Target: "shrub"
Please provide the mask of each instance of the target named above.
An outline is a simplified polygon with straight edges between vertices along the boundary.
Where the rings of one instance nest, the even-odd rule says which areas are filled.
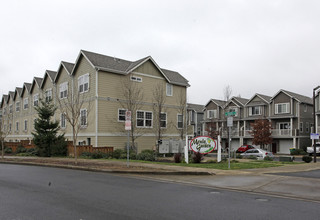
[[[293,155],[306,155],[307,153],[302,149],[290,149],[290,154]]]
[[[307,163],[310,163],[312,161],[312,157],[310,156],[305,155],[305,156],[302,157],[302,160]]]
[[[195,152],[192,157],[193,162],[196,163],[201,163],[201,162],[203,159],[203,155],[199,152]]]
[[[155,161],[155,156],[153,151],[151,150],[146,150],[142,151],[139,155],[138,153],[137,158],[138,160],[151,161]]]
[[[8,154],[12,154],[12,148],[10,147],[5,147],[4,152],[4,153]]]
[[[217,160],[216,160],[210,159],[212,160],[207,160],[207,163],[217,163]]]
[[[21,145],[19,145],[16,150],[16,154],[28,152],[26,151],[28,150]]]
[[[267,156],[263,158],[265,159],[263,160],[268,161],[273,161],[273,159],[274,158]]]
[[[120,159],[122,154],[124,154],[125,151],[122,149],[117,149],[113,151],[112,157],[116,159]]]
[[[244,157],[242,155],[238,154],[236,154],[236,158],[238,159],[242,159]]]
[[[182,158],[181,153],[178,153],[174,154],[174,159],[175,163],[181,163],[182,162]]]
[[[104,157],[104,153],[103,153],[99,151],[95,151],[97,152],[93,152],[91,155],[91,158],[94,159],[100,159]]]
[[[92,154],[93,153],[87,152],[82,152],[80,156],[86,158],[91,158]]]

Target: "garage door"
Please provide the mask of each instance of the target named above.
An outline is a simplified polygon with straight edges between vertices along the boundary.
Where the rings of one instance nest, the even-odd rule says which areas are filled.
[[[231,143],[231,149],[232,151],[236,150],[240,147],[240,143],[239,140],[232,140]]]
[[[277,153],[290,154],[290,150],[289,149],[293,147],[293,140],[289,139],[291,140],[279,140],[279,152]]]

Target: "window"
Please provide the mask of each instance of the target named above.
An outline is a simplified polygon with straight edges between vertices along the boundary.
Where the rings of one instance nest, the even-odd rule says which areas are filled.
[[[167,122],[167,114],[165,113],[161,113],[160,116],[160,127],[162,128],[166,128]]]
[[[173,94],[173,88],[172,84],[167,83],[166,86],[166,95],[168,96],[172,96]]]
[[[278,103],[280,104],[275,104],[275,114],[280,114],[289,113],[289,103]]]
[[[87,74],[80,76],[78,79],[78,83],[79,91],[80,93],[87,92],[89,89],[89,74]]]
[[[28,129],[28,121],[26,119],[24,122],[24,131],[27,131]]]
[[[52,89],[47,89],[45,92],[45,99],[47,103],[51,101],[52,99]]]
[[[80,125],[83,127],[87,126],[87,110],[85,109],[81,109],[80,112]]]
[[[303,132],[303,122],[300,122],[300,132]]]
[[[3,109],[3,115],[6,115],[7,110],[5,106]]]
[[[210,118],[217,118],[217,110],[208,110],[207,113],[207,117]]]
[[[9,113],[12,113],[13,111],[13,105],[11,103],[9,106]]]
[[[137,127],[152,127],[153,113],[151,112],[141,111],[137,111]]]
[[[142,78],[140,77],[132,76],[131,75],[130,80],[138,82],[142,82]]]
[[[309,122],[306,122],[306,132],[309,132]]]
[[[33,97],[33,104],[34,106],[38,106],[39,102],[39,94],[35,94]]]
[[[60,98],[63,99],[63,98],[67,98],[68,94],[68,82],[63,82],[65,83],[60,84],[59,89]]]
[[[183,127],[183,115],[182,114],[178,114],[177,119],[177,127],[180,129],[184,128]]]
[[[260,115],[261,115],[261,106],[252,106],[254,107],[249,107],[249,116]]]
[[[9,124],[9,132],[11,132],[12,128],[12,124],[10,122]]]
[[[62,128],[66,128],[66,120],[65,113],[62,113],[60,117],[60,127]]]
[[[16,102],[15,106],[16,108],[16,112],[19,112],[20,110],[20,102]]]
[[[24,105],[24,109],[28,109],[28,98],[25,98],[23,101]]]
[[[16,131],[19,131],[19,122],[16,122]]]
[[[283,122],[285,123],[279,123],[278,125],[280,130],[285,129],[285,130],[290,129],[290,124],[287,122]]]
[[[125,121],[126,117],[126,110],[124,109],[118,109],[118,121]]]

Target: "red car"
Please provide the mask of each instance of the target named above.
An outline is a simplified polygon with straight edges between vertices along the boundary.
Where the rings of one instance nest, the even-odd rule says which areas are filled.
[[[255,147],[251,145],[243,145],[237,149],[236,153],[243,153],[250,149],[255,149]]]

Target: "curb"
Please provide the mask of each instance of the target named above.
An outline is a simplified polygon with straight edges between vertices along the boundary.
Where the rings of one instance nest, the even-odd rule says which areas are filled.
[[[147,169],[143,171],[135,170],[130,170],[122,169],[124,170],[112,169],[96,168],[79,166],[71,165],[67,165],[44,163],[16,161],[0,161],[0,164],[7,164],[24,165],[37,166],[50,167],[59,168],[70,169],[87,171],[100,172],[109,173],[120,174],[124,174],[155,175],[203,175],[201,176],[208,175],[216,175],[216,174],[212,172],[200,171],[172,171],[168,170],[164,171],[152,170],[147,170]]]

